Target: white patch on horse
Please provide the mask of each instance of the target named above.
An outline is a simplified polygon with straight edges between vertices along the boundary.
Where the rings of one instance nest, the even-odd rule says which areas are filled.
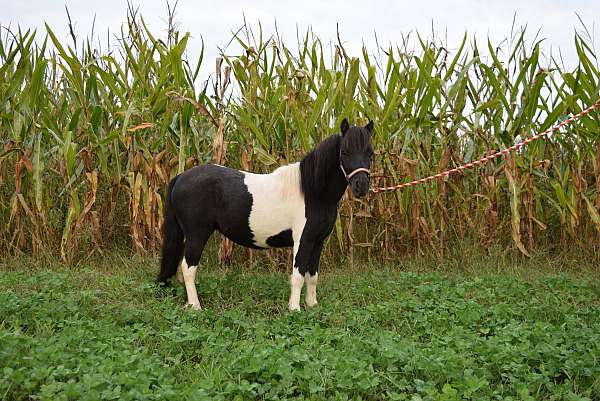
[[[184,257],[180,265],[186,289],[188,300],[188,305],[190,305],[192,309],[196,310],[200,310],[201,308],[196,289],[195,282],[195,277],[197,269],[197,266],[190,266],[189,267]]]
[[[303,227],[306,220],[304,198],[301,188],[299,163],[296,163],[281,167],[269,174],[257,174],[246,172],[244,182],[253,198],[252,207],[249,218],[249,226],[253,236],[253,241],[256,246],[268,248],[267,239],[282,232],[299,226]]]
[[[301,290],[304,283],[304,276],[300,274],[298,268],[294,267],[290,280],[291,288],[290,298],[289,303],[289,311],[295,311],[300,310],[300,306],[299,302],[300,298]]]
[[[318,273],[317,271],[313,277],[310,273],[307,273],[305,281],[306,283],[306,295],[305,302],[308,307],[314,307],[317,303],[316,293],[316,289],[318,278]]]

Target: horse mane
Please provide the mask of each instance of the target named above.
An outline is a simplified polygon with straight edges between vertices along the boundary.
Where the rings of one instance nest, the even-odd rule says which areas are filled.
[[[322,141],[300,161],[300,183],[302,191],[307,198],[318,198],[319,194],[323,194],[327,188],[331,183],[330,179],[333,174],[339,174],[343,179],[339,165],[339,155],[341,143],[341,135],[331,135]]]

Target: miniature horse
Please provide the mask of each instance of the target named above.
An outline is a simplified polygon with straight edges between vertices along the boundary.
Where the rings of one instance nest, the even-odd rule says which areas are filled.
[[[205,244],[215,229],[239,245],[258,249],[293,246],[293,270],[291,276],[290,310],[299,310],[301,288],[306,280],[306,305],[311,308],[317,304],[316,293],[319,260],[324,241],[334,227],[339,202],[349,183],[354,196],[361,197],[367,195],[372,156],[371,135],[374,122],[370,122],[364,127],[350,126],[345,118],[341,124],[341,135],[332,135],[321,142],[298,163],[280,167],[270,174],[254,174],[216,165],[201,165],[186,171],[172,179],[167,190],[164,214],[161,270],[157,280],[165,284],[181,268],[189,305],[195,309],[200,309],[195,283],[195,275]]]

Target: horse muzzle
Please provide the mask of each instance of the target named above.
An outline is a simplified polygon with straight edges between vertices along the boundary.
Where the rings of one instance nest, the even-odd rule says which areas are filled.
[[[360,172],[351,179],[349,183],[353,194],[353,196],[360,198],[366,196],[368,192],[369,188],[369,175],[365,172]]]
[[[348,174],[345,169],[342,163],[340,163],[340,168],[344,175],[352,190],[353,195],[356,197],[363,197],[368,193],[369,185],[370,168],[360,167],[355,169]]]

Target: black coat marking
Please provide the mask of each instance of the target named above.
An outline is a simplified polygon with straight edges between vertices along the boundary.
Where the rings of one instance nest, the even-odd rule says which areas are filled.
[[[289,247],[293,246],[292,229],[288,229],[281,232],[276,235],[269,237],[266,242],[271,247],[276,248],[285,247]]]

